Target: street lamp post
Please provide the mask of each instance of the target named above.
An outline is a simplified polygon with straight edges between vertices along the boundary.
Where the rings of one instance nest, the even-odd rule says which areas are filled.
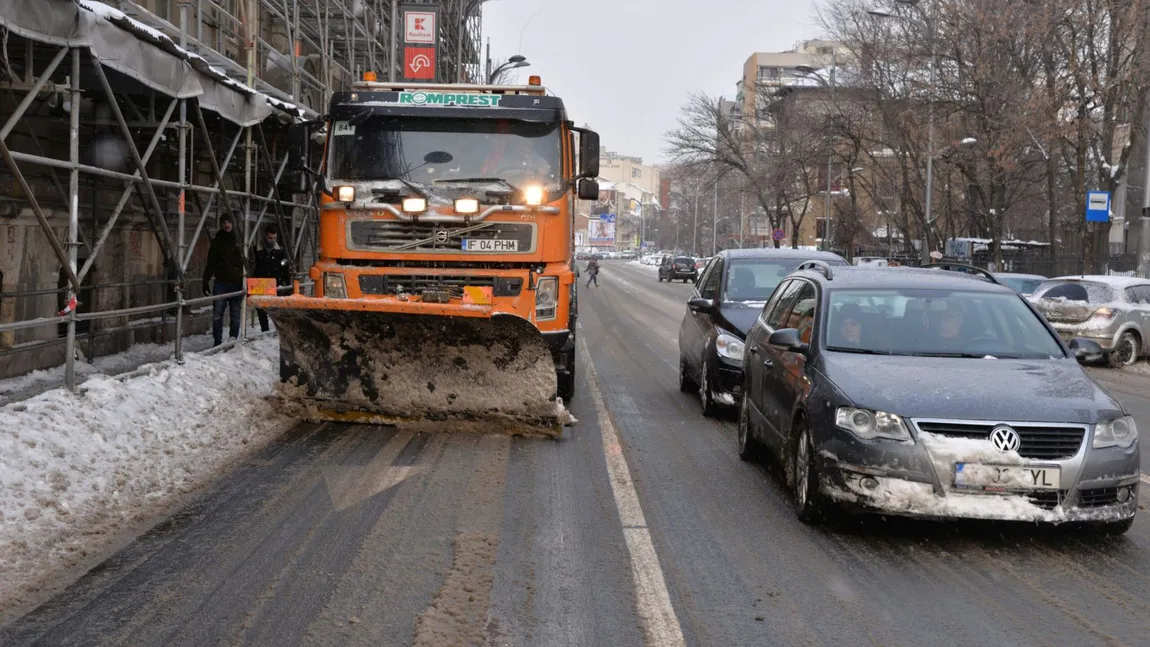
[[[833,161],[833,146],[828,149],[826,175],[826,192],[824,200],[824,235],[820,245],[825,250],[829,250],[831,245],[832,219],[832,183]],[[832,47],[832,63],[827,80],[818,75],[816,69],[807,65],[800,65],[795,68],[800,74],[815,79],[828,88],[833,112],[835,97],[837,58],[837,49]]]
[[[934,89],[936,82],[936,43],[937,39],[935,33],[937,3],[933,3],[931,14],[927,19],[930,24],[929,36],[930,41],[928,94],[928,145],[926,161],[926,176],[924,198],[924,227],[922,247],[920,256],[923,264],[930,263],[930,230],[932,225],[934,140]],[[889,11],[878,9],[872,9],[866,13],[879,18],[892,18],[897,15]],[[918,6],[924,0],[894,0],[896,4],[911,6]]]
[[[488,77],[488,84],[493,85],[495,81],[503,71],[510,69],[516,69],[531,66],[524,56],[518,54],[509,57],[507,61],[495,69]]]

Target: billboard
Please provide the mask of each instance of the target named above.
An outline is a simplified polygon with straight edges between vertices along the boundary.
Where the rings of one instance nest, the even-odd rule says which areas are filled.
[[[597,220],[590,220],[588,224],[589,243],[592,245],[614,245],[615,241],[615,220],[613,215],[606,214]]]
[[[438,82],[438,43],[439,9],[436,5],[414,4],[400,5],[399,10],[402,15],[403,37],[403,81]]]

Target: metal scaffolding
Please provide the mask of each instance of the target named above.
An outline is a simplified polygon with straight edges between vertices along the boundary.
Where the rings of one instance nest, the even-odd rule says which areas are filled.
[[[248,255],[265,223],[277,224],[296,277],[306,287],[306,272],[317,251],[315,197],[297,193],[288,167],[287,126],[322,113],[330,93],[345,89],[368,70],[397,79],[400,72],[394,47],[398,6],[393,0],[139,0],[0,0],[0,229],[6,229],[7,247],[0,246],[0,378],[64,362],[66,386],[75,388],[77,345],[86,345],[86,357],[122,350],[137,340],[174,341],[176,360],[182,360],[182,339],[194,328],[206,328],[205,307],[232,295],[202,295],[199,286],[210,230],[224,213],[233,215]],[[439,6],[439,79],[471,83],[480,77],[480,11],[483,0],[444,0]]]

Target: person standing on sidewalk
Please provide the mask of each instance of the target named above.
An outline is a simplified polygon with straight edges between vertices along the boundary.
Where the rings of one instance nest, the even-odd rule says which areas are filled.
[[[267,226],[264,231],[264,236],[260,244],[253,250],[254,266],[254,278],[275,278],[278,289],[291,285],[290,267],[285,252],[278,242],[278,228],[273,224]],[[270,328],[267,312],[261,308],[256,310],[262,332],[268,332]]]
[[[229,214],[225,214],[220,217],[220,228],[211,243],[203,277],[204,294],[219,295],[243,291],[244,262],[241,245],[234,229],[233,217]],[[239,295],[223,299],[218,299],[213,302],[213,321],[212,325],[214,346],[219,346],[222,342],[224,309],[230,309],[229,335],[232,340],[238,338],[241,327],[241,311],[243,296]],[[210,282],[214,278],[214,285]]]

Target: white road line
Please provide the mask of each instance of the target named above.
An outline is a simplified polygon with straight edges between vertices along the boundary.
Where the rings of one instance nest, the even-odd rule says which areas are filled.
[[[602,395],[599,380],[582,335],[578,337],[582,365],[590,385],[590,395],[597,413],[611,486],[622,524],[631,566],[637,606],[648,645],[673,647],[684,646],[685,642],[679,622],[671,603],[664,576],[621,446],[621,439],[609,416]]]

